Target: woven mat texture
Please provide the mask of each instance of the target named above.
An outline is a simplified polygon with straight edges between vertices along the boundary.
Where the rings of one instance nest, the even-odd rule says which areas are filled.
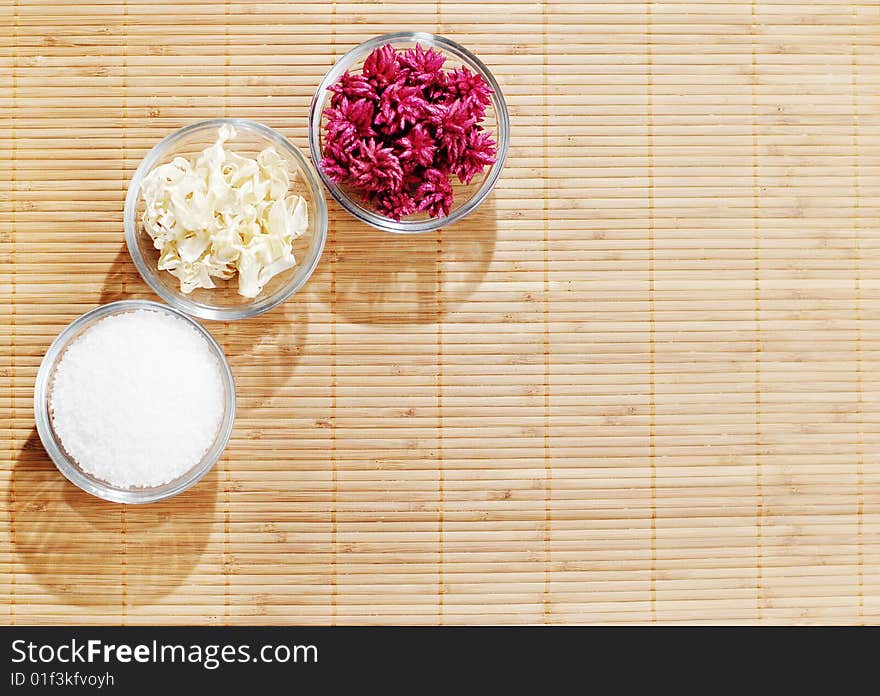
[[[0,18],[0,620],[9,623],[210,623],[877,622],[880,614],[880,15],[877,2],[337,2],[285,3],[2,0]],[[276,311],[248,321],[208,325],[229,356],[238,386],[238,418],[227,454],[203,483],[173,500],[141,507],[106,504],[67,484],[48,459],[34,430],[31,394],[39,361],[55,335],[80,313],[108,300],[151,297],[123,247],[122,208],[127,182],[146,151],[162,137],[192,120],[230,115],[264,121],[306,149],[308,103],[323,74],[342,53],[371,36],[405,28],[450,36],[477,53],[496,75],[510,104],[512,142],[508,166],[493,196],[470,218],[439,233],[402,238],[367,229],[331,203],[329,240],[319,268],[304,290]]]

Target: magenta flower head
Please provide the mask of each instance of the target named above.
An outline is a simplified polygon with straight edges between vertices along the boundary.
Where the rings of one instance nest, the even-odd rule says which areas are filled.
[[[438,114],[432,116],[432,122],[435,126],[439,146],[445,150],[451,163],[459,159],[466,145],[468,132],[476,125],[476,120],[465,102],[461,100],[456,100],[447,106],[440,109]]]
[[[331,108],[326,110],[328,121],[341,131],[347,130],[345,125],[350,125],[358,137],[370,137],[376,134],[373,128],[375,108],[373,102],[367,99],[359,99],[355,101],[349,101],[347,97],[342,97],[338,109]]]
[[[487,132],[480,130],[473,130],[467,135],[466,145],[460,156],[452,166],[451,170],[463,184],[469,184],[477,173],[481,173],[485,167],[495,163],[497,149],[495,142]]]
[[[483,78],[464,67],[444,71],[445,56],[439,51],[419,45],[402,53],[387,44],[371,52],[365,61],[360,74],[344,73],[331,88],[330,106],[324,110],[324,155],[319,166],[330,180],[356,189],[381,214],[395,220],[418,213],[435,217],[448,216],[453,204],[452,175],[466,185],[496,160],[497,144],[480,124],[491,101],[491,90]]]
[[[388,192],[382,193],[377,196],[375,201],[378,212],[396,221],[400,221],[402,218],[417,212],[417,207],[414,199],[409,193],[402,191],[400,192]]]
[[[375,122],[383,133],[390,135],[402,132],[408,125],[412,125],[420,121],[429,112],[431,107],[425,99],[420,88],[415,86],[409,86],[398,80],[384,90],[380,99],[379,113],[377,114]]]
[[[437,136],[441,138],[447,134],[466,134],[476,123],[476,119],[471,114],[466,103],[461,100],[455,100],[450,104],[439,108],[431,114],[431,122],[436,126]]]
[[[349,170],[353,183],[357,187],[371,193],[386,191],[399,191],[403,180],[403,171],[399,161],[390,147],[383,147],[376,139],[362,140],[357,150],[351,154]]]
[[[338,183],[343,183],[349,178],[350,174],[349,168],[347,164],[337,158],[336,154],[326,154],[320,161],[321,168],[331,181]]]
[[[426,212],[432,217],[448,216],[453,200],[452,187],[447,174],[435,168],[427,168],[424,173],[424,181],[417,189],[415,195],[418,210]]]
[[[400,56],[399,61],[403,71],[407,73],[408,81],[424,85],[430,85],[444,80],[442,69],[446,59],[443,54],[433,49],[424,49],[418,43],[414,48],[407,50]]]
[[[400,71],[399,57],[394,47],[388,43],[374,50],[366,59],[362,71],[362,75],[371,85],[377,89],[383,88],[395,81]]]
[[[435,139],[424,124],[418,123],[407,134],[398,140],[399,153],[397,157],[403,162],[428,167],[432,164],[437,147]]]
[[[330,86],[329,90],[334,93],[331,99],[331,106],[337,107],[342,97],[345,97],[351,101],[362,99],[378,100],[378,97],[374,88],[367,79],[361,74],[352,75],[350,72],[346,71],[339,79],[336,83]]]
[[[476,120],[480,120],[484,117],[486,108],[491,102],[492,90],[480,74],[470,72],[467,67],[463,67],[450,71],[446,75],[446,85],[451,98],[463,101],[466,105],[470,114]]]

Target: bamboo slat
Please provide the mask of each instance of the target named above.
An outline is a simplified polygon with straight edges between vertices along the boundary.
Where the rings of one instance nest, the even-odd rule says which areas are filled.
[[[10,624],[121,623],[877,623],[880,618],[880,138],[880,11],[869,0],[646,2],[284,2],[3,0],[0,4],[0,410],[0,619]],[[206,480],[176,499],[142,508],[96,501],[68,484],[49,462],[34,431],[31,388],[43,353],[62,326],[98,303],[150,295],[124,249],[121,222],[126,183],[145,152],[161,137],[190,121],[223,115],[260,119],[307,148],[307,103],[324,72],[351,46],[378,33],[424,29],[455,37],[490,65],[509,100],[513,136],[507,169],[493,196],[472,217],[438,234],[400,238],[365,229],[333,204],[326,255],[307,287],[279,309],[250,321],[208,325],[230,357],[240,399],[230,449]]]

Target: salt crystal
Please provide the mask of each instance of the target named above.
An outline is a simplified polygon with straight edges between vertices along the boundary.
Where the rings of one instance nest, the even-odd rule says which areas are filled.
[[[220,363],[204,336],[182,319],[159,311],[139,310],[108,316],[81,333],[67,348],[57,366],[50,391],[49,405],[55,430],[65,450],[85,472],[120,488],[155,487],[176,479],[196,465],[214,441],[223,416],[224,394]]]

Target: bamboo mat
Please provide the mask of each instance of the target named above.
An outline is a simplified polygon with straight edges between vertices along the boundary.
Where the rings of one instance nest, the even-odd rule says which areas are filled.
[[[354,2],[280,3],[3,0],[0,10],[0,408],[0,620],[10,623],[206,623],[877,622],[880,617],[880,241],[880,11],[876,2]],[[48,460],[33,429],[32,388],[40,358],[59,329],[85,310],[118,298],[151,297],[122,245],[122,206],[128,178],[151,145],[186,122],[223,115],[260,119],[307,148],[307,105],[321,77],[338,56],[367,37],[399,29],[436,30],[472,48],[494,71],[510,104],[513,140],[508,165],[494,195],[474,216],[438,234],[401,239],[364,228],[331,203],[331,231],[322,263],[306,289],[277,310],[251,321],[208,325],[229,356],[238,385],[239,409],[231,446],[209,478],[176,499],[143,507],[106,504],[68,485]]]

